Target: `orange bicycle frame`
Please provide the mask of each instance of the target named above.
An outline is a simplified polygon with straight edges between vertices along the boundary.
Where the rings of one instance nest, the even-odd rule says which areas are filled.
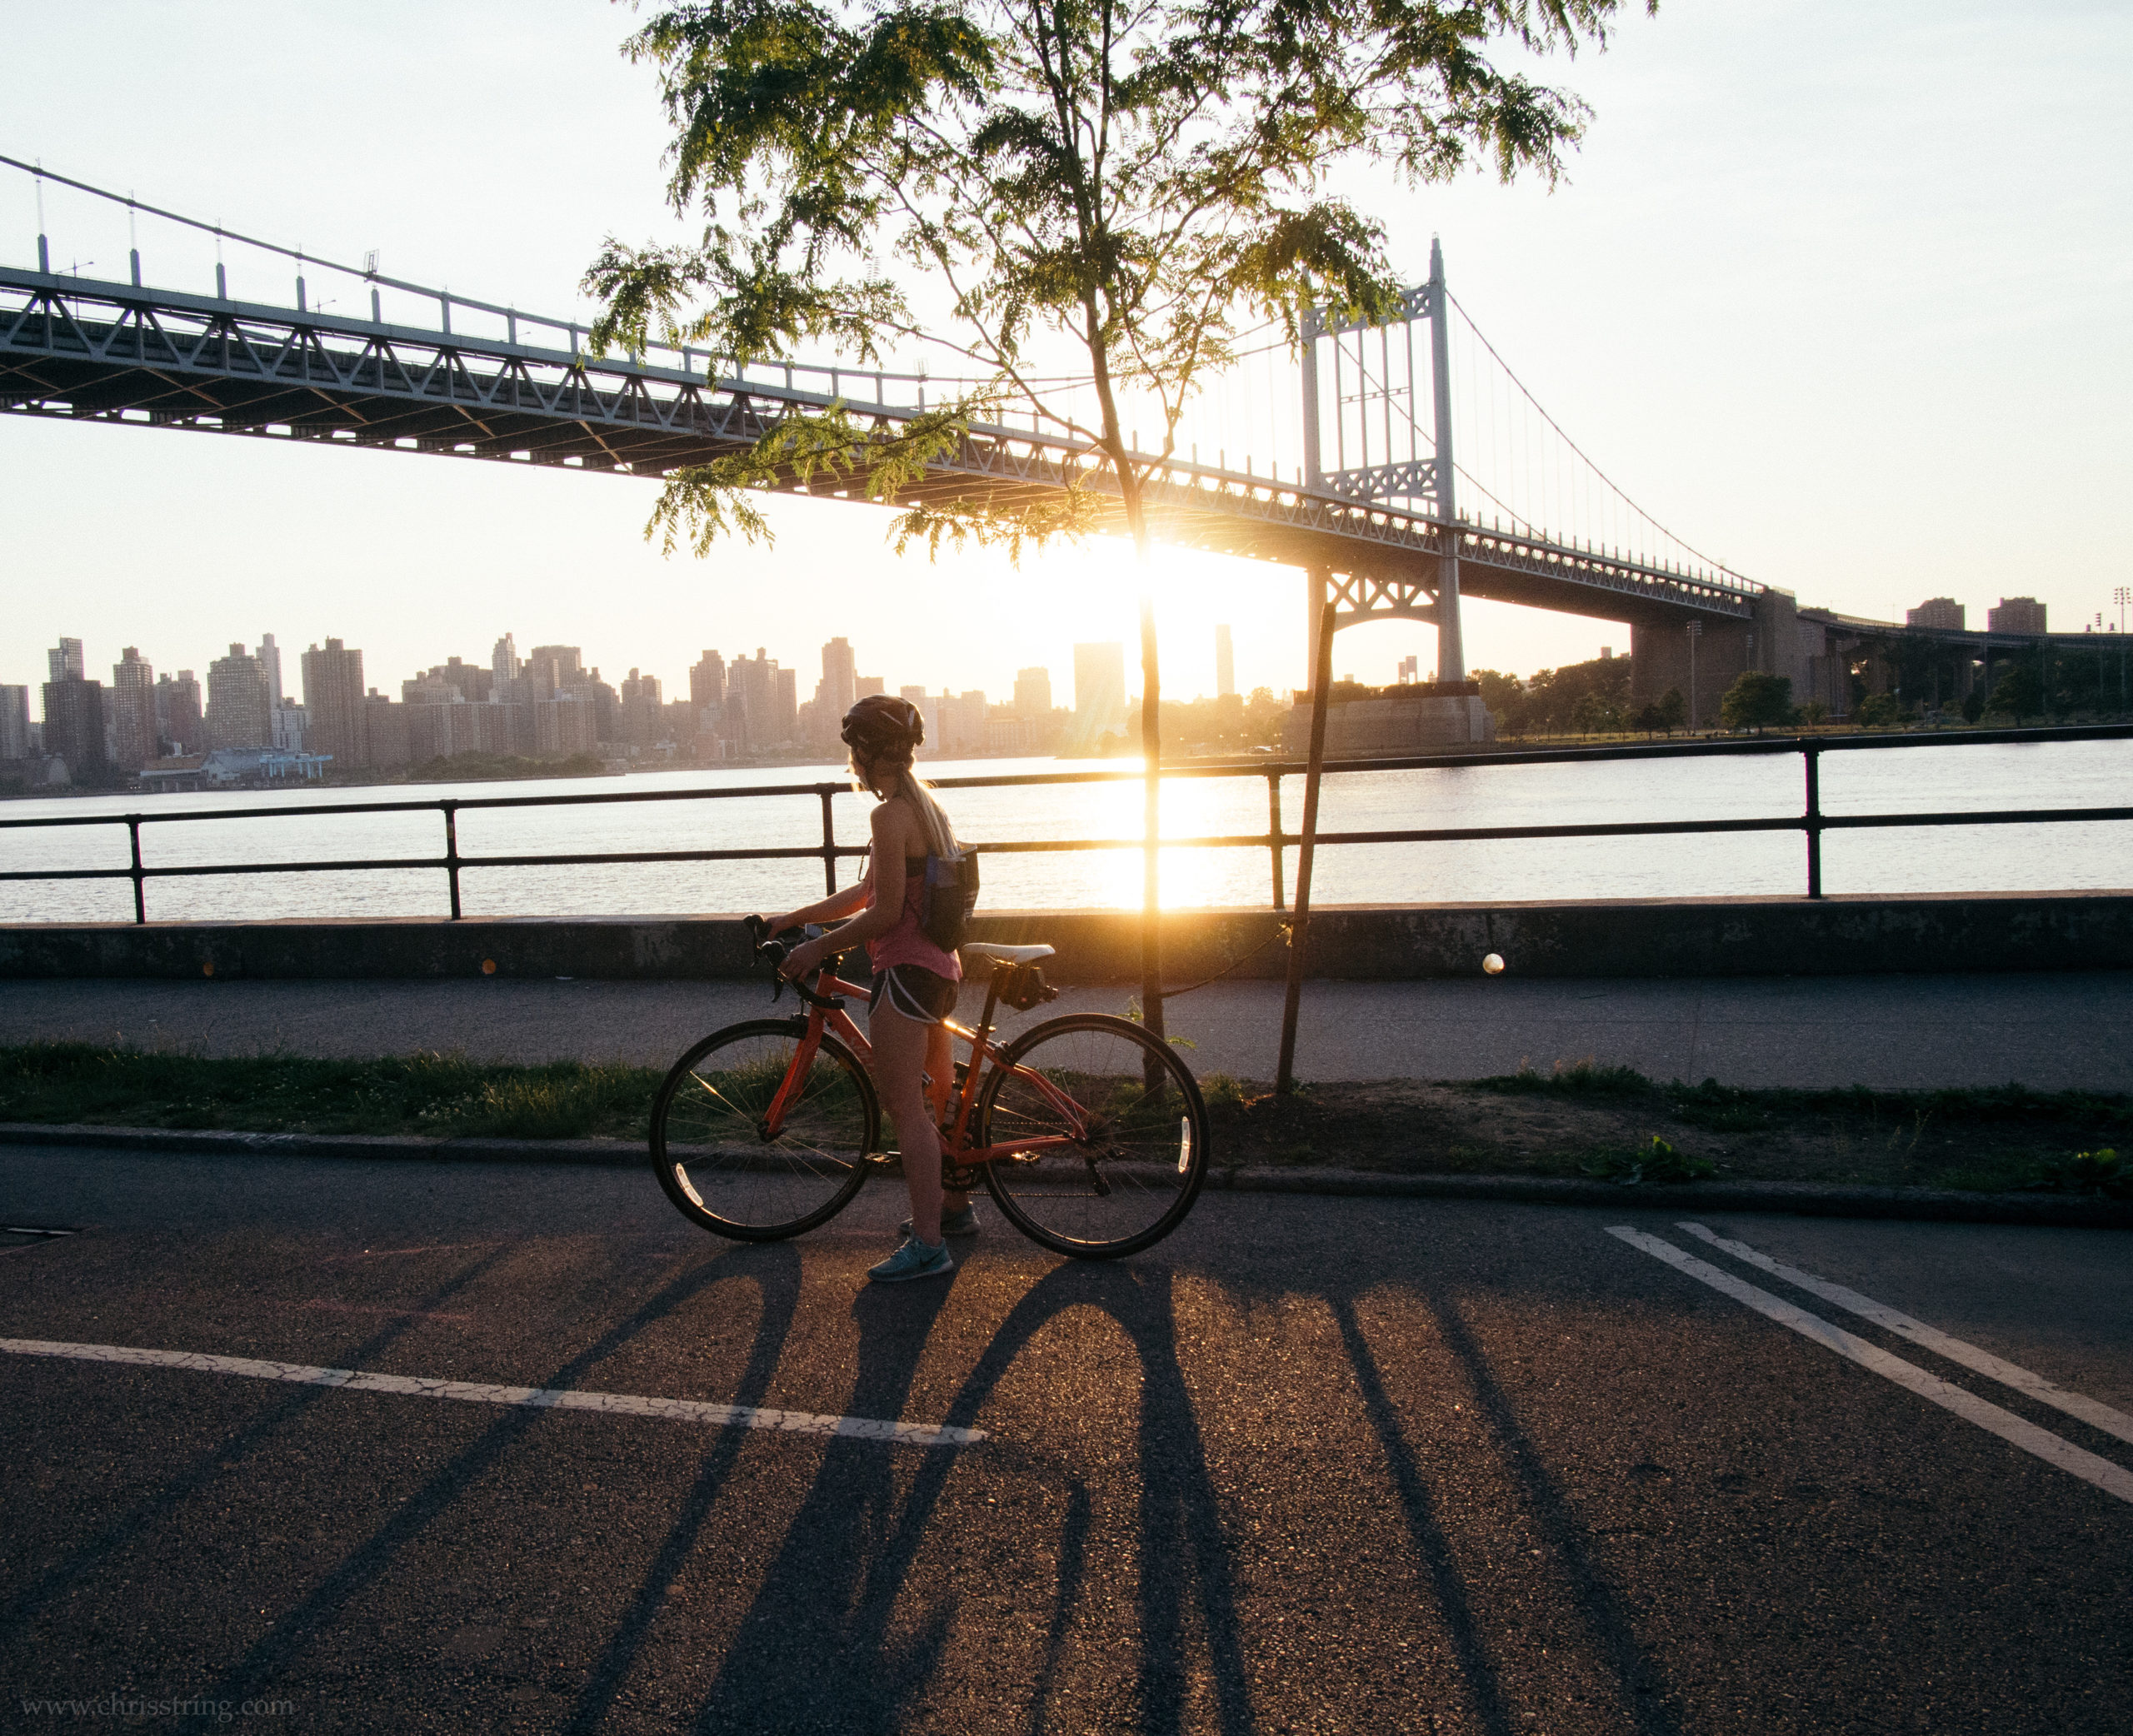
[[[964,1167],[987,1163],[1005,1155],[1074,1145],[1086,1132],[1086,1119],[1081,1106],[1039,1074],[1017,1065],[1010,1071],[1029,1084],[1062,1115],[1071,1135],[1041,1136],[972,1149],[963,1144],[985,1060],[1000,1066],[999,1052],[989,1041],[1001,977],[996,967],[978,1027],[975,1030],[949,1020],[942,1020],[951,1035],[968,1042],[971,1051],[962,1087],[952,1104],[952,1117],[942,1130],[943,1159]],[[817,981],[813,995],[839,1004],[827,1006],[811,1004],[806,1026],[785,1077],[765,1116],[765,1132],[776,1138],[812,1065],[825,1030],[832,1030],[872,1072],[872,1045],[841,1004],[842,997],[866,998],[867,991],[833,975],[825,968]]]

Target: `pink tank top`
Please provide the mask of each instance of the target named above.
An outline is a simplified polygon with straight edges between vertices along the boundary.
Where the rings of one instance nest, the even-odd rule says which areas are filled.
[[[894,965],[913,965],[952,981],[961,981],[962,975],[958,956],[939,947],[924,934],[920,923],[927,858],[906,858],[906,885],[902,919],[886,935],[866,943],[870,961],[875,973]],[[874,908],[877,895],[870,884],[868,909]]]

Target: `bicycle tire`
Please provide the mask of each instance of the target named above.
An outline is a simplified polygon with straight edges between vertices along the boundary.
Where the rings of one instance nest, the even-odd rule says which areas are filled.
[[[1205,1180],[1209,1152],[1205,1108],[1195,1079],[1173,1050],[1129,1020],[1103,1015],[1077,1015],[1047,1021],[1022,1035],[996,1062],[979,1095],[973,1145],[1008,1144],[1020,1130],[1051,1137],[1068,1131],[1063,1115],[1012,1069],[1027,1066],[1099,1118],[1103,1149],[1086,1140],[1075,1149],[1002,1156],[982,1165],[987,1189],[1008,1222],[1042,1247],[1080,1260],[1112,1259],[1143,1250],[1171,1233],[1190,1211]],[[1176,1100],[1170,1104],[1146,1084],[1151,1066]]]
[[[866,1180],[868,1155],[880,1150],[881,1115],[866,1069],[836,1036],[823,1033],[807,1090],[777,1141],[764,1140],[758,1128],[807,1026],[804,1019],[749,1020],[720,1030],[686,1051],[663,1080],[653,1106],[649,1140],[652,1166],[664,1191],[683,1215],[706,1230],[734,1240],[755,1242],[783,1240],[817,1226],[847,1205]]]

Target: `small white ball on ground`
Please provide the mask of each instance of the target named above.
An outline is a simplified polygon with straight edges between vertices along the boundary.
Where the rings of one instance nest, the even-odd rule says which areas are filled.
[[[1506,967],[1505,960],[1499,953],[1491,952],[1486,955],[1482,962],[1482,967],[1485,972],[1491,975],[1501,974]]]

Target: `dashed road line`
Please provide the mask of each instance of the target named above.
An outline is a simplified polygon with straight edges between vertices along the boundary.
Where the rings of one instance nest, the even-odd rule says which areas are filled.
[[[182,1351],[0,1338],[0,1352],[109,1364],[168,1368],[362,1391],[526,1408],[592,1411],[607,1414],[652,1417],[712,1426],[756,1429],[789,1434],[870,1440],[917,1447],[954,1447],[976,1444],[988,1439],[985,1431],[972,1429],[812,1414],[682,1399],[560,1389],[540,1389],[406,1376]]]
[[[2133,1471],[2094,1454],[1826,1321],[1655,1237],[1626,1225],[1609,1227],[1607,1233],[1937,1405],[1946,1409],[2017,1447],[2130,1503],[2133,1503]]]
[[[2133,1417],[2087,1396],[2062,1389],[2040,1374],[2012,1364],[1855,1291],[1771,1258],[1742,1242],[1722,1237],[1700,1223],[1683,1221],[1676,1227],[1744,1262],[1871,1321],[1894,1334],[2077,1419],[2123,1441],[2133,1444]]]

